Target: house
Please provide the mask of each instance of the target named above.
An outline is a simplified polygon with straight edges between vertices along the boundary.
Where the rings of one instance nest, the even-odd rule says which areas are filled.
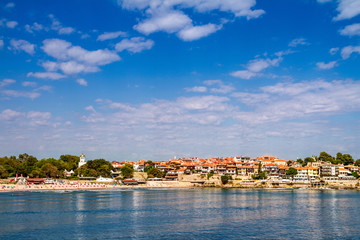
[[[339,171],[339,166],[331,164],[328,164],[320,166],[320,176],[325,180],[336,180],[338,179]]]

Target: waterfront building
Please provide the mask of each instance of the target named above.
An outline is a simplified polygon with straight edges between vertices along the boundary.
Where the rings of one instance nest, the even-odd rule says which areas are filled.
[[[325,180],[336,180],[338,179],[339,171],[339,166],[330,164],[328,164],[320,166],[320,176]]]
[[[80,156],[80,161],[78,165],[79,168],[84,165],[86,164],[86,159],[84,154],[82,153]]]

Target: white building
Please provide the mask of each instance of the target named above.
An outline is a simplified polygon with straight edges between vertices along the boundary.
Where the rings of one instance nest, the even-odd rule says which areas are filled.
[[[82,153],[80,157],[80,160],[78,168],[79,166],[79,168],[84,165],[86,164],[86,159],[84,154]]]

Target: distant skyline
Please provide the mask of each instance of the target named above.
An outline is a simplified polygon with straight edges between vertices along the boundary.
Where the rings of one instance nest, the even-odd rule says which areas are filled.
[[[238,0],[119,0],[37,1],[1,1],[0,6],[0,157],[28,153],[39,158],[58,157],[62,154],[85,155],[87,159],[104,158],[109,161],[167,160],[173,157],[213,157],[270,155],[289,160],[315,155],[325,151],[335,156],[336,152],[349,153],[356,159],[360,157],[360,1],[356,0]]]

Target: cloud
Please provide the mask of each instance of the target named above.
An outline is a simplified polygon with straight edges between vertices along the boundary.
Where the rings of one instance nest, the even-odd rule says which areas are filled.
[[[246,70],[238,70],[240,71],[235,71],[230,73],[231,76],[243,79],[247,79],[247,80],[252,78],[256,76],[257,76],[257,74],[253,72]]]
[[[4,80],[0,81],[0,88],[3,87],[16,83],[16,81],[12,79],[2,79]]]
[[[338,0],[339,4],[337,8],[337,10],[339,13],[335,18],[334,16],[334,20],[337,21],[348,19],[350,19],[360,14],[360,1],[356,0]]]
[[[356,23],[356,24],[349,25],[345,27],[346,28],[340,30],[340,34],[346,36],[360,36],[360,23]]]
[[[146,20],[141,23],[140,23],[134,27],[136,30],[142,33],[147,35],[154,32],[163,31],[170,33],[178,32],[186,26],[190,25],[192,21],[188,16],[183,13],[179,11],[173,11],[171,12],[166,12],[165,14],[161,13],[156,15],[151,18]]]
[[[33,55],[35,52],[35,44],[32,44],[25,40],[17,40],[13,39],[10,41],[10,45],[13,47],[9,49],[13,49],[15,51],[19,51],[17,52],[23,51],[31,55]]]
[[[37,92],[17,91],[19,90],[0,90],[1,94],[5,96],[18,98],[21,97],[29,98],[33,100],[34,99],[40,97],[40,94]]]
[[[342,47],[341,54],[342,58],[344,59],[348,59],[351,55],[353,53],[360,53],[360,46],[347,46],[343,48]]]
[[[201,38],[205,37],[221,29],[223,25],[207,24],[206,25],[198,26],[194,26],[182,29],[182,30],[177,33],[178,37],[184,41],[192,41],[197,40]]]
[[[184,89],[188,92],[197,92],[202,93],[207,92],[207,87],[203,86],[196,86],[194,87],[190,88],[186,88]]]
[[[209,91],[213,93],[217,93],[226,94],[235,90],[235,88],[233,86],[224,84],[221,80],[208,80],[203,82],[205,83],[204,84],[208,86],[218,86],[216,87],[211,87]]]
[[[147,35],[155,32],[162,31],[169,33],[176,33],[179,38],[185,41],[193,41],[209,35],[221,29],[223,25],[218,25],[210,23],[198,26],[194,26],[191,18],[181,10],[184,9],[193,9],[196,11],[204,14],[213,11],[220,11],[228,13],[232,13],[235,17],[245,17],[248,19],[257,18],[265,13],[262,9],[252,10],[256,3],[256,0],[249,0],[235,1],[231,0],[193,1],[185,0],[169,1],[147,0],[118,0],[118,4],[122,6],[122,8],[133,11],[136,10],[144,11],[147,18],[134,26],[134,29],[142,33]],[[227,22],[226,19],[223,23]],[[218,21],[222,21],[220,18]]]
[[[44,26],[36,22],[34,22],[32,26],[31,26],[27,24],[25,26],[25,30],[30,33],[33,33],[35,31],[40,31],[44,29],[46,30],[46,28],[44,28]]]
[[[339,50],[339,48],[331,48],[329,51],[330,54],[332,55],[336,54]]]
[[[118,31],[116,32],[106,32],[98,36],[97,41],[103,41],[113,39],[115,39],[121,36],[122,37],[126,37],[127,35],[127,33],[126,32]]]
[[[287,51],[285,52],[279,52],[275,54],[277,57],[272,59],[268,58],[263,59],[263,58],[251,60],[247,63],[246,68],[246,70],[242,70],[231,72],[230,75],[238,78],[245,79],[247,80],[257,76],[261,75],[260,71],[261,72],[270,67],[277,66],[278,66],[281,61],[283,60],[282,56],[285,55],[292,53],[291,51]]]
[[[58,60],[56,63],[48,61],[42,64],[46,69],[55,71],[59,69],[66,74],[71,74],[94,72],[100,71],[99,66],[110,64],[111,63],[122,59],[114,52],[107,49],[101,50],[89,51],[79,46],[72,46],[71,43],[64,40],[56,39],[47,39],[43,41],[43,46],[41,47],[46,54]]]
[[[316,63],[317,67],[322,70],[332,69],[333,68],[337,65],[337,61],[332,61],[328,63],[320,62]]]
[[[18,22],[16,21],[7,21],[6,24],[7,27],[12,29],[16,27],[18,24]]]
[[[22,113],[9,109],[5,109],[7,110],[3,110],[0,114],[0,120],[5,121],[13,122],[14,121],[23,115],[22,114]]]
[[[27,75],[27,77],[33,77],[42,79],[46,79],[57,80],[63,78],[67,77],[66,76],[59,73],[53,72],[38,72],[32,73],[34,72],[29,72]]]
[[[36,82],[24,81],[26,82],[22,82],[22,86],[27,87],[36,87],[37,85],[37,83]]]
[[[76,31],[75,30],[75,29],[71,27],[65,27],[61,24],[59,20],[57,20],[53,14],[50,14],[49,17],[52,22],[51,29],[58,32],[58,34],[63,35],[68,35]]]
[[[4,42],[1,38],[0,40],[0,49],[2,49],[4,45]]]
[[[121,42],[117,43],[115,47],[116,51],[120,52],[124,50],[126,50],[133,53],[137,53],[143,51],[143,50],[147,50],[152,48],[154,44],[155,43],[151,40],[150,39],[146,40],[142,37],[134,37],[130,39],[123,39]]]
[[[332,1],[334,0],[317,0],[317,2],[322,3],[327,3]]]
[[[78,79],[76,81],[79,85],[84,86],[88,86],[88,84],[86,80],[82,78]]]
[[[294,39],[287,45],[291,47],[296,47],[300,45],[308,45],[309,43],[308,44],[305,38],[298,38]]]
[[[27,113],[27,117],[29,120],[29,125],[34,126],[46,126],[51,124],[50,120],[52,116],[50,112],[45,112],[31,111]]]

